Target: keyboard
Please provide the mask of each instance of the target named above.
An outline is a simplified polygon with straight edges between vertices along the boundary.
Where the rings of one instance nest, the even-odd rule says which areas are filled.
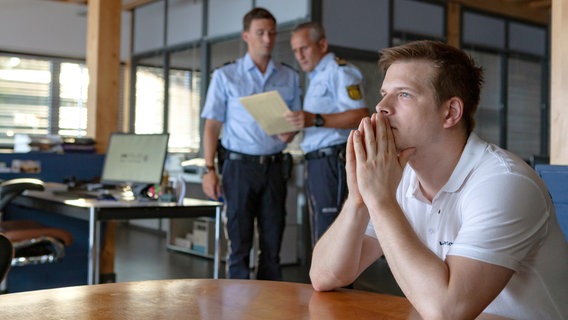
[[[65,191],[54,191],[53,194],[57,196],[64,197],[68,199],[77,199],[81,198],[86,199],[97,199],[98,195],[98,192],[94,191],[78,190],[69,190]]]

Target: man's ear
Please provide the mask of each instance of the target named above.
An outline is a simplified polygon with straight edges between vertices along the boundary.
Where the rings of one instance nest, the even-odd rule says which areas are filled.
[[[463,116],[464,106],[463,102],[460,98],[456,97],[452,97],[446,102],[445,115],[445,123],[444,128],[449,128],[454,126],[458,124]]]
[[[244,42],[248,44],[248,39],[249,33],[245,31],[243,31],[241,35],[242,38]]]
[[[319,40],[319,45],[322,51],[323,52],[327,52],[328,50],[328,43],[326,38],[324,38]]]

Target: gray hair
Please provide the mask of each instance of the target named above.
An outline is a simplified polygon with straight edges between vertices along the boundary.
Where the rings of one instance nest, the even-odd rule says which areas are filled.
[[[293,29],[292,33],[294,33],[304,29],[308,29],[309,31],[310,37],[312,41],[316,42],[326,38],[325,31],[323,27],[320,23],[316,22],[306,22],[297,26]]]

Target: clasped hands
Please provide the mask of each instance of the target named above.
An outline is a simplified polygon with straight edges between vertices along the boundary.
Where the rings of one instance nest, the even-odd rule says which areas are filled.
[[[357,205],[365,205],[369,210],[378,209],[383,205],[389,202],[396,201],[396,190],[400,182],[403,170],[410,156],[414,151],[414,147],[399,152],[396,145],[393,130],[386,115],[382,113],[375,113],[370,117],[363,118],[357,130],[351,132],[347,142],[346,165],[347,181],[349,192],[348,201],[355,201]]]

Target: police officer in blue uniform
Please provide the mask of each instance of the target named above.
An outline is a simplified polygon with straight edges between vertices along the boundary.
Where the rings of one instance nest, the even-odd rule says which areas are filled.
[[[287,120],[297,128],[303,130],[303,139],[301,146],[305,155],[307,173],[306,186],[310,208],[312,236],[312,244],[316,242],[336,218],[347,194],[344,156],[346,143],[350,130],[357,127],[362,118],[369,115],[369,110],[365,105],[362,92],[363,76],[357,68],[329,52],[324,29],[318,22],[308,22],[298,26],[293,30],[291,38],[291,47],[300,66],[309,76],[309,85],[304,99],[303,110],[286,113]]]
[[[250,275],[249,265],[251,248],[253,244],[255,220],[258,227],[260,253],[258,259],[257,279],[274,280],[282,280],[279,257],[286,215],[285,209],[287,169],[291,164],[291,160],[283,155],[283,150],[297,132],[292,132],[269,136],[261,128],[240,102],[238,98],[273,90],[277,90],[291,110],[300,110],[300,90],[298,73],[290,67],[275,62],[271,56],[276,37],[276,20],[270,12],[262,8],[254,8],[244,16],[242,38],[247,44],[247,52],[245,56],[214,71],[201,117],[206,119],[203,138],[204,150],[203,154],[206,161],[207,170],[203,177],[203,191],[209,198],[216,199],[223,195],[225,203],[226,227],[230,250],[227,266],[227,278],[247,279]],[[221,170],[223,179],[222,186],[215,170],[215,159],[218,146],[218,139],[223,126],[223,133],[221,143],[226,150]]]

